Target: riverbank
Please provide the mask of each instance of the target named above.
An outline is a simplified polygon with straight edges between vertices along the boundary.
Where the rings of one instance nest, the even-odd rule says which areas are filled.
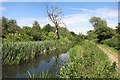
[[[113,79],[117,78],[118,80],[119,76],[119,75],[117,71],[116,70],[116,65],[115,63],[111,63],[108,59],[106,54],[104,54],[104,52],[100,49],[98,48],[96,43],[89,41],[85,41],[84,44],[80,45],[78,45],[72,48],[70,52],[70,57],[72,58],[69,64],[67,64],[69,65],[65,67],[63,66],[60,70],[60,78],[99,78],[97,77],[104,78],[115,78]]]

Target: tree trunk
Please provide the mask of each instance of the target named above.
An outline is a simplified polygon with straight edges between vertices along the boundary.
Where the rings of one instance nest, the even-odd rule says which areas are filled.
[[[56,28],[57,33],[56,31],[57,36],[57,39],[60,39],[59,29],[57,25]]]

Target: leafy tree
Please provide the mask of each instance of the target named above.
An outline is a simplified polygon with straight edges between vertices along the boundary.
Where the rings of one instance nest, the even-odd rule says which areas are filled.
[[[8,33],[8,19],[4,17],[2,17],[2,36],[4,39],[6,33],[7,35]]]
[[[101,27],[107,27],[107,23],[106,20],[104,20],[99,17],[92,17],[89,22],[92,23],[93,26],[95,30]]]
[[[8,25],[8,32],[11,33],[15,34],[19,29],[20,28],[17,24],[16,20],[9,20]]]
[[[25,33],[29,35],[30,36],[32,36],[32,32],[31,34],[32,28],[28,26],[23,26],[22,30],[18,32],[20,32],[20,34]]]
[[[76,34],[72,31],[70,32],[72,36],[76,36]]]
[[[2,27],[0,27],[0,33],[0,38],[2,38]],[[0,18],[0,26],[2,25],[2,20]]]
[[[102,27],[100,28],[95,31],[96,33],[97,35],[98,33],[97,39],[98,37],[98,43],[101,43],[101,41],[107,39],[112,38],[113,35],[114,37],[115,31],[114,30],[108,27]]]
[[[45,25],[42,29],[42,30],[47,36],[49,32],[55,32],[54,26],[53,28],[50,24]]]
[[[54,32],[49,32],[48,36],[50,40],[55,40],[57,37]]]
[[[71,35],[70,31],[66,28],[62,27],[61,26],[59,30],[62,37],[70,37]]]
[[[84,42],[85,36],[81,33],[78,34],[80,35],[75,36],[75,44],[82,44],[83,40]]]
[[[42,34],[40,25],[39,24],[36,20],[33,24],[32,31],[32,36],[35,41],[41,41],[41,34]]]
[[[63,38],[67,37],[69,40],[74,41],[75,40],[75,36],[72,35],[69,30],[65,27],[61,27],[60,26],[59,31],[61,35],[61,38]]]
[[[3,32],[2,36],[4,39],[6,35],[10,33],[13,34],[17,33],[16,32],[20,30],[20,28],[17,24],[16,20],[12,20],[14,19],[10,20],[6,19],[8,18],[2,17],[2,34]]]
[[[102,41],[103,40],[108,39],[112,37],[115,33],[116,32],[112,29],[108,27],[107,28],[107,24],[106,20],[104,20],[99,17],[92,17],[90,20],[90,24],[91,22],[94,28],[94,31],[92,35],[93,36],[95,36],[96,37],[95,33],[96,35],[97,33],[97,36],[98,41],[96,42],[101,43]],[[90,31],[88,34],[91,33]]]
[[[34,21],[33,25],[33,29],[36,29],[41,30],[41,28],[38,22],[36,21]]]
[[[117,27],[115,28],[117,28],[116,31],[119,35],[120,33],[120,22],[119,22]]]
[[[87,32],[87,38],[88,40],[92,40],[96,42],[98,41],[97,36],[98,36],[95,32],[95,30],[91,30]]]

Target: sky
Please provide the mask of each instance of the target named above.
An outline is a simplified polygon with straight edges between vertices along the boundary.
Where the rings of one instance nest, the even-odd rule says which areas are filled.
[[[114,28],[117,26],[118,20],[118,2],[3,2],[1,7],[0,5],[0,11],[2,11],[2,16],[4,16],[8,18],[9,19],[13,19],[17,20],[17,24],[22,27],[23,26],[32,26],[33,22],[36,20],[38,21],[41,27],[42,27],[49,23],[49,24],[53,25],[52,22],[48,19],[46,11],[46,6],[58,6],[62,11],[64,15],[62,21],[63,22],[67,25],[66,26],[70,31],[74,31],[76,34],[81,33],[86,34],[87,32],[88,31],[93,29],[93,28],[90,22],[89,24],[89,19],[93,17],[93,16],[100,17],[103,19],[105,19],[107,22],[109,27]]]
[[[32,2],[119,2],[119,0],[0,0],[0,1],[5,2],[29,2],[27,1]]]

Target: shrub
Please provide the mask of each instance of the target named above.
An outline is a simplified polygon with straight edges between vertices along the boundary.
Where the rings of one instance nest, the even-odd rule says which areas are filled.
[[[102,42],[105,44],[118,50],[120,49],[120,45],[119,47],[120,42],[119,42],[117,37],[113,37],[109,39],[108,39]]]

